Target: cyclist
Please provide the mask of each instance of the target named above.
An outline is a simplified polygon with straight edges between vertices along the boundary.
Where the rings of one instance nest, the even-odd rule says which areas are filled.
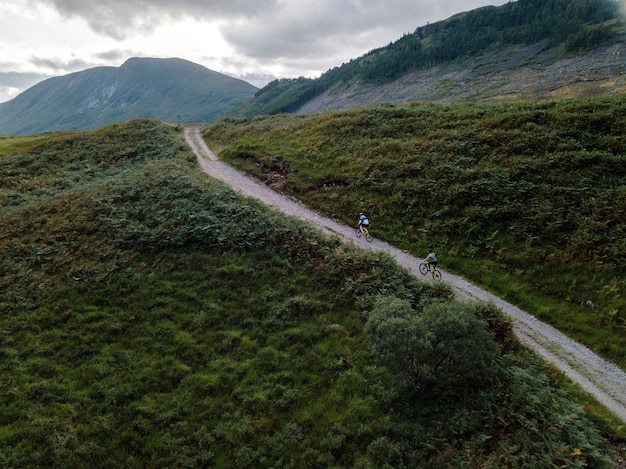
[[[369,221],[366,215],[362,212],[361,211],[359,218],[358,226],[362,233],[365,234],[364,232],[364,228],[369,230]]]
[[[433,250],[429,248],[427,257],[424,260],[428,265],[431,271],[436,267],[437,263],[437,259]]]

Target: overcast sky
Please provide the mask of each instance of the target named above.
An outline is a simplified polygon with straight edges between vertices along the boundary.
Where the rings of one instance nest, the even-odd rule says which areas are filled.
[[[314,77],[378,47],[384,46],[423,25],[445,19],[457,13],[488,5],[502,5],[510,0],[0,0],[0,102],[8,101],[21,92],[46,78],[64,75],[98,66],[120,66],[130,57],[177,57],[195,62],[212,70],[245,80],[260,88],[275,78]]]

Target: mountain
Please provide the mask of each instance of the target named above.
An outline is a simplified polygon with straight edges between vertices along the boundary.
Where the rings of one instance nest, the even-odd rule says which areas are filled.
[[[96,129],[114,122],[124,122],[137,117],[154,118],[169,122],[201,122],[213,120],[243,102],[251,99],[258,88],[244,81],[221,74],[194,63],[178,58],[161,59],[149,58],[132,58],[119,67],[98,67],[46,80],[32,87],[8,102],[0,104],[0,133],[18,135],[39,133],[47,131]]]
[[[379,102],[402,103],[417,101],[486,101],[583,97],[626,92],[626,82],[623,75],[626,44],[623,2],[615,0],[518,0],[499,7],[486,7],[458,14],[446,20],[420,27],[396,41],[328,71],[315,79],[304,78],[275,80],[258,92],[253,99],[233,109],[228,115],[236,117],[283,113],[310,113],[342,109]]]

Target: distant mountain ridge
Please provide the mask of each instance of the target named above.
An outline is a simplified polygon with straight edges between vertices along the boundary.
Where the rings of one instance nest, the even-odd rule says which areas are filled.
[[[555,99],[569,99],[616,94],[626,94],[626,76],[623,72],[626,61],[626,40],[608,42],[585,54],[561,57],[553,51],[545,48],[545,43],[504,51],[487,51],[479,57],[472,57],[409,73],[398,79],[384,84],[369,84],[356,81],[346,86],[338,85],[304,103],[293,112],[297,114],[305,114],[344,109],[380,102],[395,104],[422,101],[459,102],[505,101]]]
[[[119,67],[98,67],[46,80],[30,88],[10,101],[0,104],[0,134],[20,135],[63,130],[86,130],[99,128],[111,123],[127,121],[134,118],[154,118],[167,122],[206,122],[214,120],[238,105],[252,98],[258,88],[244,81],[230,77],[183,59],[131,58]]]
[[[489,6],[457,14],[445,20],[417,28],[415,32],[330,70],[315,79],[303,78],[274,80],[257,93],[253,100],[243,103],[228,114],[233,117],[246,117],[263,114],[324,112],[380,102],[401,103],[426,100],[441,101],[471,101],[564,98],[573,98],[625,92],[624,67],[626,55],[626,41],[625,8],[622,0],[516,0],[497,7]]]

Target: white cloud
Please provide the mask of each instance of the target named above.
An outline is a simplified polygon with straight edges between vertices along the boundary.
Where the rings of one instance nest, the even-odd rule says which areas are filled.
[[[276,6],[277,0],[207,0],[106,0],[28,0],[32,3],[43,3],[53,6],[64,16],[70,18],[78,17],[84,19],[94,31],[108,36],[118,40],[122,40],[139,34],[153,31],[162,25],[188,17],[206,20],[239,18],[257,15],[262,11],[271,10]]]

